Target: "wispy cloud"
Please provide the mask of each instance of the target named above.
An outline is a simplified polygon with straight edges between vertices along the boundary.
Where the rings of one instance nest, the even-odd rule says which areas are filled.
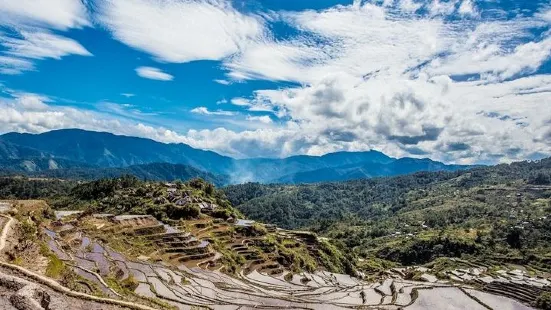
[[[139,67],[135,69],[136,72],[138,76],[149,79],[163,81],[170,81],[174,79],[175,78],[171,75],[162,71],[161,69],[152,67],[148,67],[142,66],[144,67]]]
[[[65,30],[91,25],[86,8],[81,1],[65,0],[23,0],[19,1],[0,1],[0,26],[8,27],[10,31],[0,33],[0,43],[4,48],[3,55],[0,61],[0,74],[20,74],[26,71],[35,70],[34,62],[28,59],[44,59],[49,58],[58,59],[70,55],[93,56],[90,52],[75,40],[51,32],[50,29]]]
[[[37,26],[50,28],[50,27],[62,30],[66,30],[70,28],[77,28],[91,25],[88,16],[86,8],[82,1],[66,0],[19,0],[15,1],[0,1],[0,24],[8,26],[13,26],[20,27],[23,25],[31,27]]]
[[[271,118],[270,117],[266,115],[262,116],[250,116],[250,115],[246,117],[246,120],[256,122],[260,122],[265,124],[269,124],[273,122]]]
[[[242,106],[244,107],[249,106],[251,105],[250,101],[244,98],[235,98],[231,99],[230,103],[237,106]]]
[[[22,38],[0,37],[1,44],[8,50],[4,53],[14,56],[22,58],[43,59],[48,58],[60,59],[64,56],[71,55],[92,56],[93,55],[80,44],[74,40],[53,34],[44,32],[31,32],[23,31],[21,34]]]
[[[262,36],[263,32],[263,26],[260,18],[243,14],[234,9],[229,1],[223,0],[197,1],[128,0],[122,1],[108,0],[98,0],[99,15],[98,19],[110,30],[116,39],[132,47],[149,53],[159,60],[169,62],[182,63],[197,60],[220,60],[239,51],[249,40]]]
[[[29,71],[34,69],[34,66],[32,62],[28,60],[9,56],[0,56],[0,74],[11,75],[21,74],[25,71]]]
[[[215,82],[222,85],[230,85],[231,83],[230,81],[222,79],[214,79],[216,80],[212,80]]]
[[[236,113],[231,111],[227,111],[221,110],[211,111],[207,109],[209,108],[203,107],[198,107],[191,110],[189,111],[196,114],[207,115],[229,116],[237,115],[236,114]]]

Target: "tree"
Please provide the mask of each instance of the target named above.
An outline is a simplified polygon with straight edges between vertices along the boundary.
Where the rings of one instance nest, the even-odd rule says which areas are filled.
[[[534,175],[531,176],[528,181],[529,184],[540,185],[547,185],[551,184],[551,177],[549,173],[545,173],[540,171]]]
[[[521,249],[522,247],[522,233],[521,229],[517,228],[512,229],[508,232],[506,239],[509,246],[515,249]]]
[[[206,187],[205,188],[205,193],[211,197],[214,192],[214,187],[211,183],[207,183]]]

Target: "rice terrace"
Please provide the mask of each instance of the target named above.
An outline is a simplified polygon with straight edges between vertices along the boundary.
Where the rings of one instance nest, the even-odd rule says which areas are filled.
[[[458,268],[438,272],[430,266],[396,267],[379,272],[369,273],[356,270],[349,257],[325,239],[310,232],[289,230],[240,218],[241,214],[218,196],[208,183],[198,180],[186,183],[141,182],[131,178],[116,179],[119,188],[110,195],[96,200],[88,210],[53,211],[46,202],[38,200],[17,200],[1,202],[2,233],[0,243],[2,261],[0,265],[2,302],[6,309],[226,309],[525,309],[530,309],[542,294],[551,291],[549,279],[514,267],[499,269],[489,265],[452,258],[445,259]],[[124,212],[125,201],[139,199],[153,203],[161,214],[147,215],[114,214],[110,211]],[[72,192],[84,198],[95,193],[92,186],[84,183]],[[135,202],[131,208],[133,214],[141,203]],[[96,214],[93,210],[108,211]]]

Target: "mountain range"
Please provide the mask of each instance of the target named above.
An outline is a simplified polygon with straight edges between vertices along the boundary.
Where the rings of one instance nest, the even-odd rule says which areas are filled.
[[[62,129],[39,134],[9,133],[0,136],[0,169],[4,174],[22,173],[35,176],[66,177],[89,179],[105,176],[109,177],[124,174],[133,174],[144,179],[161,180],[188,179],[194,177],[201,177],[217,184],[239,183],[251,181],[266,183],[307,183],[327,181],[338,181],[372,177],[397,175],[423,171],[452,171],[471,167],[459,165],[448,165],[428,159],[402,158],[396,159],[374,150],[363,152],[339,152],[318,156],[299,155],[281,159],[275,158],[234,159],[214,152],[197,149],[182,143],[163,143],[143,138],[114,135],[110,133],[88,131],[77,129]]]

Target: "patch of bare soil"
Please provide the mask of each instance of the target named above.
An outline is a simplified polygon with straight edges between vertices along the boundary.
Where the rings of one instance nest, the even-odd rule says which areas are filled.
[[[26,230],[30,229],[20,222],[15,222],[7,236],[6,245],[1,257],[5,261],[17,264],[37,273],[45,274],[49,259],[43,255],[38,237],[38,232],[30,232]],[[29,235],[33,235],[33,238],[29,238]]]

